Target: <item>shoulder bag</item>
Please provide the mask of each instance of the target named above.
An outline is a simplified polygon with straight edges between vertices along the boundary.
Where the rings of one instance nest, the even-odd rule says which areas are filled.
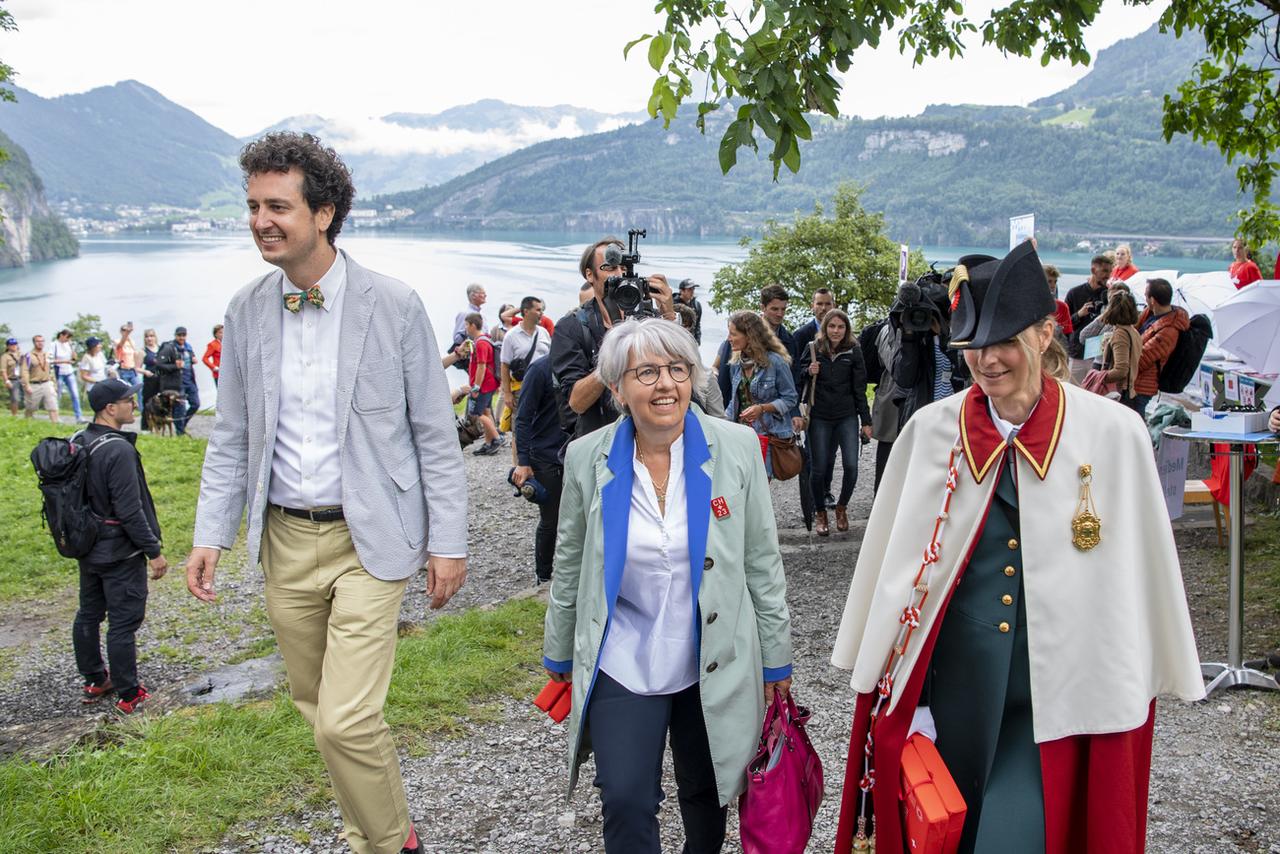
[[[534,361],[538,337],[541,331],[541,327],[536,328],[528,350],[524,356],[513,358],[509,364],[509,371],[511,376],[514,380],[522,382],[530,364]]]
[[[805,727],[811,716],[808,709],[797,705],[791,693],[778,691],[766,714],[757,752],[747,767],[747,786],[739,801],[741,843],[744,854],[803,854],[812,832],[813,820],[822,801],[824,786],[822,764],[807,735]]]

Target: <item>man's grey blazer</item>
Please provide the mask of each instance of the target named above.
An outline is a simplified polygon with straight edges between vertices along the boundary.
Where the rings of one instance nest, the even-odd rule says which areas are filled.
[[[360,561],[369,574],[384,580],[406,579],[426,564],[427,555],[466,555],[466,481],[454,414],[431,323],[419,296],[403,282],[364,269],[347,255],[347,280],[340,337],[337,409],[344,514]],[[249,566],[258,564],[275,443],[281,382],[282,273],[276,270],[251,283],[233,296],[226,313],[215,423],[205,456],[193,543],[228,548],[234,543],[247,505]]]

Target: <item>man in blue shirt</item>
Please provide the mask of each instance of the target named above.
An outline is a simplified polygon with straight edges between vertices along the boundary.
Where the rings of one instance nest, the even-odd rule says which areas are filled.
[[[200,405],[199,391],[194,372],[195,357],[193,348],[187,341],[187,328],[180,326],[175,329],[173,345],[181,362],[181,372],[182,394],[186,401],[186,408],[180,420],[175,414],[175,429],[178,434],[184,434],[188,420],[198,412]]]

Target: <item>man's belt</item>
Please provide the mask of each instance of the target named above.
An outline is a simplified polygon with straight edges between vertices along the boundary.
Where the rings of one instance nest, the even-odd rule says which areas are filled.
[[[287,515],[305,519],[315,523],[322,523],[340,521],[344,520],[344,513],[342,507],[337,507],[314,510],[304,510],[274,505],[271,505]]]

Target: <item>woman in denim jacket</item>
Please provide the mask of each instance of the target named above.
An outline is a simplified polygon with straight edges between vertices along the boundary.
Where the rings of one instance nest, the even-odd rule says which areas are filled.
[[[750,425],[761,439],[763,457],[769,478],[773,477],[772,461],[767,442],[769,435],[785,438],[793,435],[791,416],[799,401],[790,367],[790,358],[781,342],[754,311],[739,311],[730,316],[728,327],[728,336],[733,355],[730,363],[731,399],[726,407],[726,418]]]

